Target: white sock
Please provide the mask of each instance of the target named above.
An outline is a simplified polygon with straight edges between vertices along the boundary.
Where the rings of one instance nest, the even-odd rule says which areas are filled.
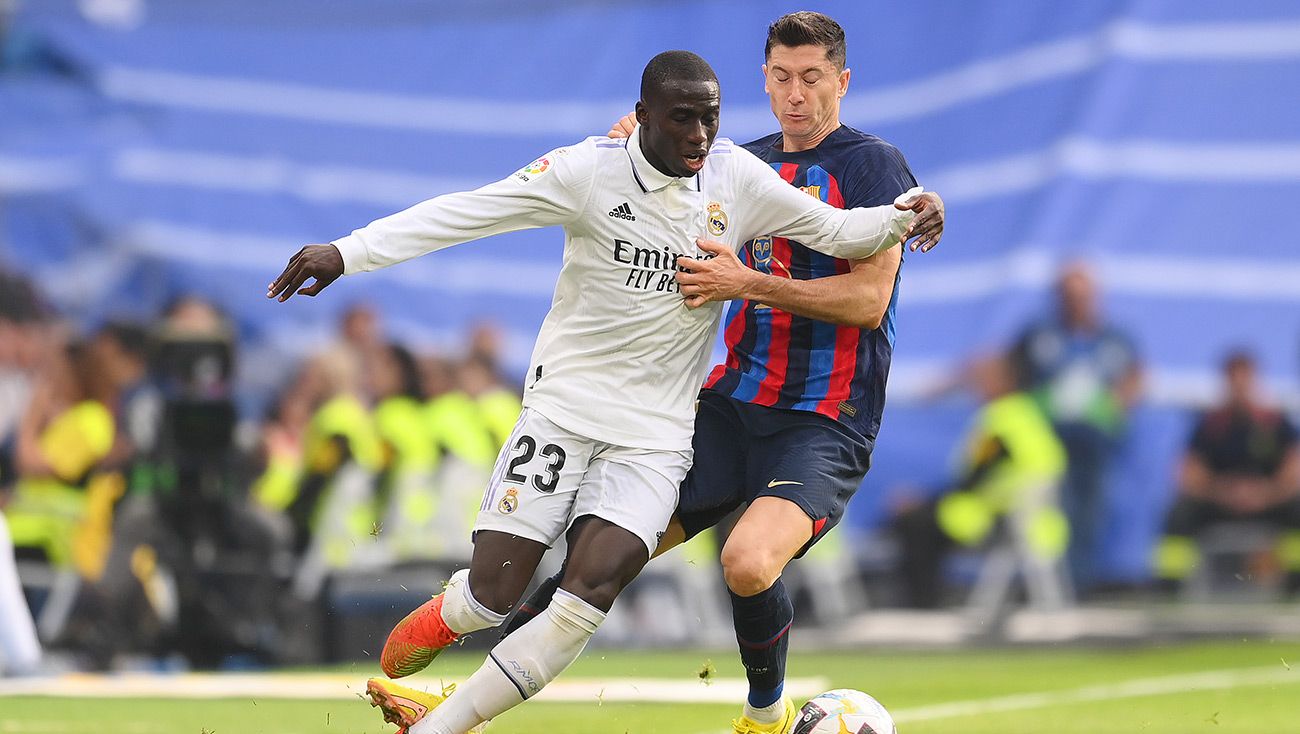
[[[579,598],[563,590],[557,590],[545,612],[527,623],[499,643],[490,654],[488,660],[443,703],[410,730],[410,734],[464,734],[477,725],[507,711],[538,692],[571,664],[579,655],[606,615]]]
[[[756,723],[765,724],[775,723],[779,721],[784,712],[784,695],[775,702],[767,706],[759,708],[752,707],[747,701],[743,708],[743,715]]]
[[[481,604],[472,594],[469,585],[469,569],[463,569],[453,574],[446,586],[441,614],[443,620],[451,630],[459,635],[499,626],[507,615],[498,613]]]

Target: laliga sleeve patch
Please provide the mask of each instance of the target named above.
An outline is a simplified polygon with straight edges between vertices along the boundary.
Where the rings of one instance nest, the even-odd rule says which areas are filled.
[[[515,173],[514,177],[520,181],[526,183],[542,176],[553,170],[555,158],[564,155],[569,151],[565,148],[560,148],[538,158]]]

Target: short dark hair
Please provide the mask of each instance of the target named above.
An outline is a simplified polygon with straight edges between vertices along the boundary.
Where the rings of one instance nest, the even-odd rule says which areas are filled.
[[[811,45],[819,46],[824,49],[828,60],[840,71],[846,67],[846,40],[844,30],[835,20],[821,13],[810,11],[798,11],[780,17],[769,26],[765,50],[765,60],[769,58],[772,48],[777,45],[792,47]]]
[[[717,76],[711,66],[701,57],[693,52],[682,50],[670,50],[658,54],[647,63],[641,79],[640,97],[643,102],[648,100],[656,92],[668,83],[678,81],[697,82],[701,81],[718,83]]]
[[[1223,369],[1225,373],[1243,368],[1250,369],[1254,369],[1256,365],[1254,355],[1247,349],[1243,347],[1235,347],[1228,351],[1223,360]]]
[[[116,342],[119,347],[129,355],[143,359],[148,356],[149,344],[149,333],[147,328],[135,322],[123,320],[113,320],[104,324],[99,331],[102,336]]]

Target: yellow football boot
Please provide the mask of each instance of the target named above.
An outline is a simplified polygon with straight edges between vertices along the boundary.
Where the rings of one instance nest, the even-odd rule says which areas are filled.
[[[784,710],[780,719],[776,722],[768,724],[757,723],[744,716],[732,721],[733,730],[734,734],[789,734],[792,730],[799,717],[799,709],[789,696],[783,698]]]
[[[401,686],[381,678],[371,678],[367,684],[367,691],[372,707],[379,707],[383,714],[385,722],[398,725],[397,734],[407,734],[409,728],[421,720],[432,710],[442,704],[454,690],[454,685],[444,686],[440,694],[425,692]]]

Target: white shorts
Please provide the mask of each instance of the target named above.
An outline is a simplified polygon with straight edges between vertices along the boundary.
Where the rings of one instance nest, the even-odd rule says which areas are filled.
[[[616,446],[580,436],[558,426],[533,409],[525,408],[500,454],[486,491],[473,529],[506,532],[552,546],[577,518],[587,515],[599,517],[625,529],[641,538],[652,555],[677,505],[679,487],[691,465],[692,451],[663,451]]]

